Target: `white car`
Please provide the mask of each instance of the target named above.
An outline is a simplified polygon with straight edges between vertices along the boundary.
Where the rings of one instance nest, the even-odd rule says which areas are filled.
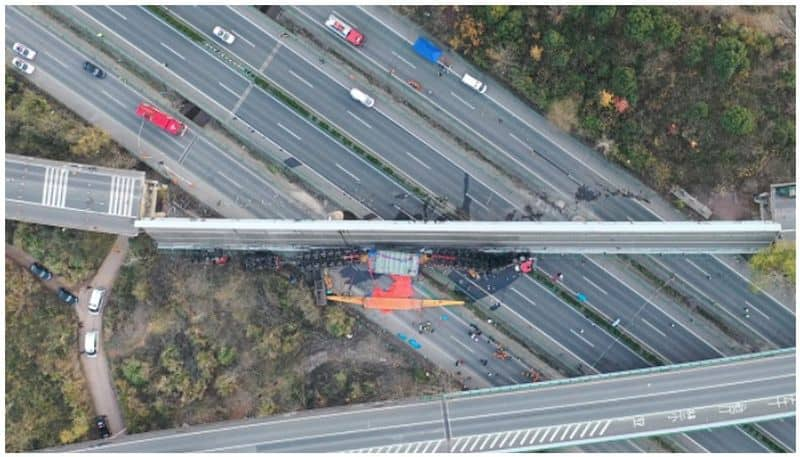
[[[32,74],[36,68],[31,64],[26,62],[19,58],[16,57],[12,59],[12,64],[18,69],[23,72],[27,74]]]
[[[90,297],[88,308],[89,313],[95,315],[99,314],[102,305],[104,300],[106,289],[102,288],[93,288]]]
[[[90,331],[85,334],[84,347],[84,351],[87,357],[97,357],[97,352],[99,336],[99,331],[93,330],[95,331]]]
[[[375,103],[374,99],[363,92],[357,88],[353,88],[350,92],[351,97],[359,102],[367,108],[371,108]]]
[[[233,44],[235,40],[235,36],[221,27],[219,26],[215,26],[212,33],[222,41],[228,44]]]
[[[24,58],[30,60],[34,60],[37,54],[37,52],[28,47],[21,43],[15,42],[12,47],[13,51]]]

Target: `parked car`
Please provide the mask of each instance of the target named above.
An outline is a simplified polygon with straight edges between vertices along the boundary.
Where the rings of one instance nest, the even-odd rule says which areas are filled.
[[[41,264],[37,262],[33,262],[29,267],[30,271],[36,276],[40,279],[44,281],[48,281],[53,278],[53,274]]]
[[[12,64],[19,70],[27,74],[32,74],[35,69],[34,65],[26,62],[19,58],[15,57],[12,60]]]
[[[95,315],[99,314],[102,305],[105,297],[106,289],[102,288],[94,288],[91,293],[89,301],[88,308],[89,313]]]
[[[79,300],[78,301],[78,297],[66,289],[62,287],[58,289],[57,295],[59,299],[70,305],[77,305]]]
[[[99,332],[95,330],[94,331],[90,331],[85,334],[84,351],[87,356],[92,358],[97,356],[97,351],[99,336]]]
[[[21,43],[15,42],[12,47],[13,51],[24,58],[30,60],[34,60],[37,54],[37,52],[28,47]]]
[[[110,437],[110,431],[108,427],[107,420],[107,416],[97,416],[95,419],[96,428],[97,428],[100,438],[105,439]]]
[[[213,34],[222,41],[229,45],[234,43],[236,37],[231,33],[219,26],[215,26],[213,30]]]
[[[83,69],[90,74],[99,79],[102,79],[106,77],[106,72],[99,67],[88,61],[83,63]]]

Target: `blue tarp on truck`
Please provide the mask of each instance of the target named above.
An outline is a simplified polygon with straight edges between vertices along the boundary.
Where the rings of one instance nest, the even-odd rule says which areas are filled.
[[[426,59],[437,64],[443,52],[431,42],[426,39],[420,36],[413,45],[413,49],[420,55]]]

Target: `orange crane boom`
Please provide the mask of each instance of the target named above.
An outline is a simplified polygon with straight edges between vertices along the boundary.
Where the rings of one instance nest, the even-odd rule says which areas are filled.
[[[454,300],[445,300],[412,298],[380,297],[345,296],[328,296],[327,299],[335,302],[360,305],[367,309],[396,310],[412,310],[433,307],[463,305],[464,301]]]

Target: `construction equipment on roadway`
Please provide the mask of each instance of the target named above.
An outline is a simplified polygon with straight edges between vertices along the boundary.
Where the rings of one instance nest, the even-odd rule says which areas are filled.
[[[326,298],[330,301],[350,304],[361,305],[367,309],[394,310],[413,310],[434,307],[464,305],[464,301],[414,298],[378,297],[346,296],[341,296],[331,295]]]

